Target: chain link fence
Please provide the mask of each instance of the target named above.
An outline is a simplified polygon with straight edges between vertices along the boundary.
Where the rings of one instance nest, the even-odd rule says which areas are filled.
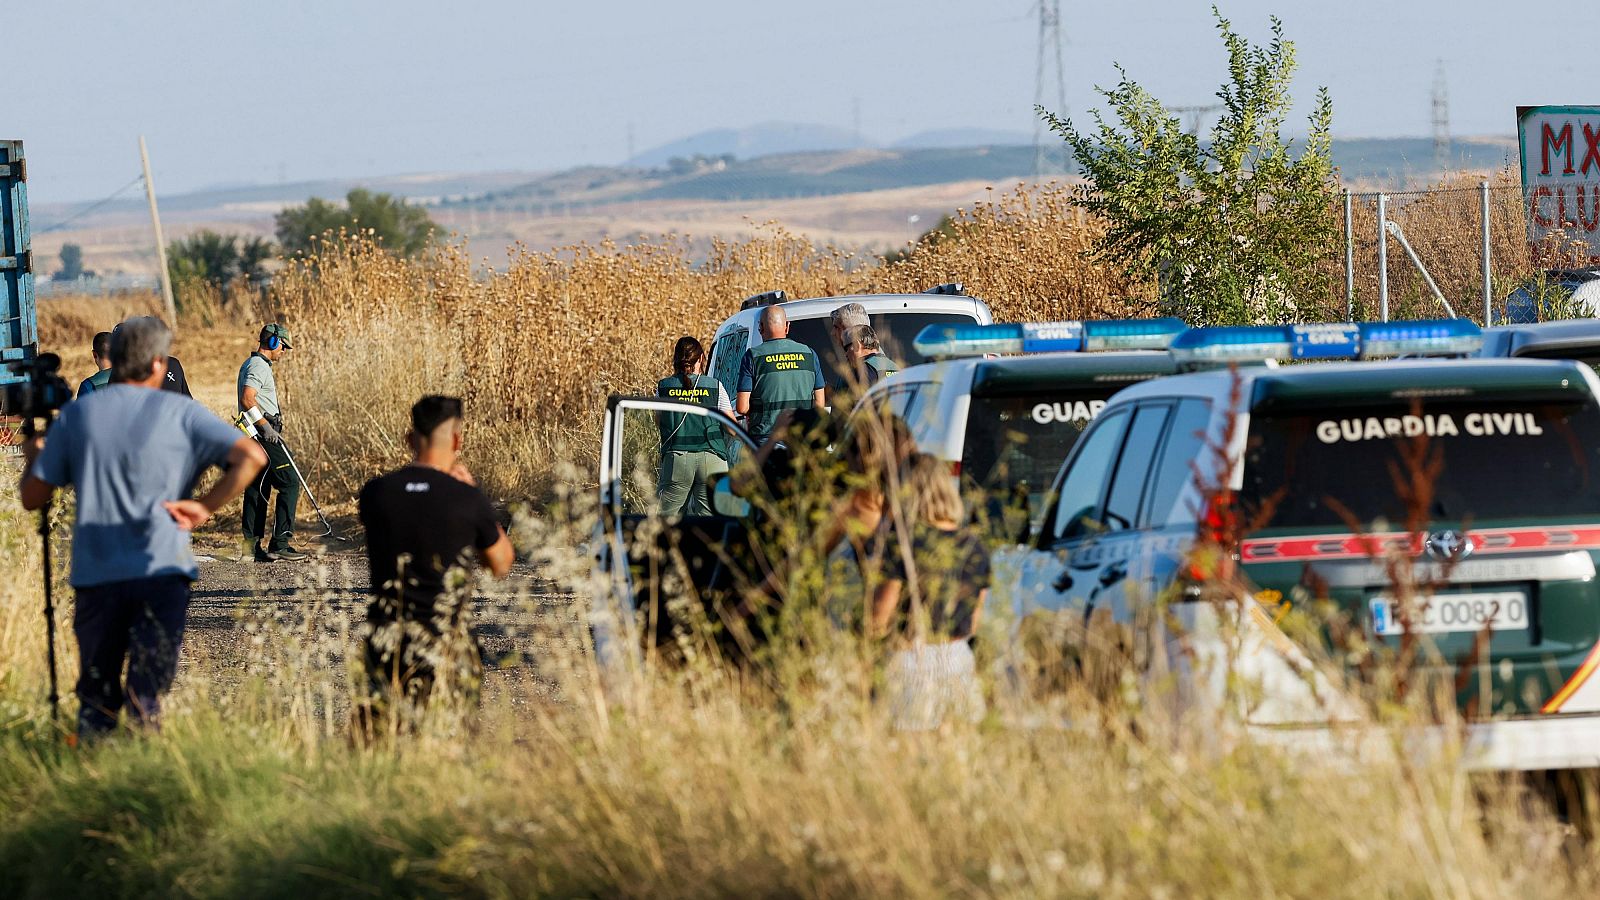
[[[1587,243],[1556,233],[1531,246],[1528,227],[1529,208],[1515,176],[1506,172],[1489,181],[1462,177],[1433,188],[1419,190],[1348,193],[1341,215],[1346,237],[1344,252],[1331,266],[1333,300],[1328,311],[1357,320],[1381,319],[1386,307],[1389,319],[1436,318],[1452,312],[1484,325],[1504,322],[1507,295],[1549,270],[1594,265]],[[1380,220],[1390,222],[1385,242]]]

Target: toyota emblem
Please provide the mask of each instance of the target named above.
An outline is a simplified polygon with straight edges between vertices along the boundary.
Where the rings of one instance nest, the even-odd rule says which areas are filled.
[[[1452,562],[1464,559],[1474,551],[1475,546],[1471,539],[1460,531],[1448,529],[1432,532],[1425,538],[1424,551],[1430,557],[1441,562]]]

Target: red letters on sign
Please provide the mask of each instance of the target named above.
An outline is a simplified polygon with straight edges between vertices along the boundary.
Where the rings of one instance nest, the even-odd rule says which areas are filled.
[[[1529,200],[1530,215],[1535,225],[1540,228],[1550,228],[1555,224],[1551,219],[1541,214],[1540,198],[1552,196],[1553,192],[1549,186],[1541,185],[1532,190]]]
[[[1580,167],[1581,172],[1588,173],[1591,159],[1594,161],[1596,169],[1600,171],[1600,128],[1593,128],[1587,123],[1582,126],[1586,149]]]
[[[1600,228],[1600,186],[1595,187],[1591,209],[1592,215],[1586,219],[1584,214],[1586,189],[1584,184],[1577,185],[1576,224],[1584,230],[1589,232],[1593,232]]]
[[[1573,155],[1574,141],[1571,121],[1564,124],[1559,132],[1554,131],[1549,123],[1544,123],[1541,128],[1541,175],[1550,175],[1550,153],[1552,149],[1559,155],[1565,147],[1566,158],[1563,174],[1574,174]]]

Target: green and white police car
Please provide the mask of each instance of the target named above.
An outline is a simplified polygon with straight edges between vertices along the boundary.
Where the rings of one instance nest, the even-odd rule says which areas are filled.
[[[908,367],[874,385],[859,402],[858,409],[888,410],[907,424],[918,450],[946,461],[976,505],[994,515],[1004,504],[1017,503],[1036,516],[1056,470],[1088,423],[1100,412],[1112,395],[1130,385],[1178,371],[1166,346],[1187,327],[1177,318],[1160,319],[1081,321],[979,325],[929,325],[915,338],[915,349],[923,356],[941,361]]]
[[[1254,523],[1238,545],[1238,564],[1262,601],[1292,602],[1325,595],[1369,640],[1397,645],[1408,630],[1432,639],[1438,674],[1472,673],[1459,681],[1458,701],[1470,720],[1466,765],[1491,770],[1544,770],[1600,766],[1600,581],[1600,382],[1591,368],[1573,362],[1508,359],[1416,359],[1326,364],[1310,360],[1438,355],[1467,356],[1478,351],[1482,334],[1466,320],[1196,329],[1175,337],[1171,351],[1179,364],[1213,368],[1132,386],[1114,396],[1079,440],[1054,482],[1049,505],[1026,545],[997,555],[995,600],[1009,605],[1019,623],[1036,616],[1104,617],[1127,624],[1187,575],[1185,565],[1201,530],[1223,520],[1210,505],[1222,486],[1234,492],[1244,521]],[[1408,533],[1402,452],[1420,448],[1440,466],[1423,498],[1425,526]],[[1385,556],[1397,552],[1411,558],[1416,582],[1435,586],[1419,607],[1402,610],[1393,596]],[[1307,360],[1305,365],[1220,369],[1216,366],[1264,359]]]

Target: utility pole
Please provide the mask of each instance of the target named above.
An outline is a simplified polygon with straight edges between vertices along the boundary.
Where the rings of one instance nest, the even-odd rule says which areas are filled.
[[[1436,169],[1443,171],[1449,167],[1451,142],[1449,121],[1448,94],[1443,62],[1441,58],[1437,63],[1435,76],[1432,89],[1432,127],[1434,160]]]
[[[1066,110],[1060,12],[1060,0],[1036,0],[1039,15],[1037,44],[1035,106],[1044,108],[1046,99],[1046,73],[1047,59],[1053,60],[1056,87],[1053,114],[1064,117]],[[1045,147],[1043,123],[1036,112],[1034,118],[1034,178],[1039,181],[1051,167]],[[1064,172],[1066,167],[1063,149],[1063,160],[1059,170]]]
[[[177,317],[174,296],[168,266],[165,243],[159,217],[155,191],[153,184],[145,138],[141,134],[139,142],[143,179],[148,201],[156,243],[159,282],[169,327],[176,330],[177,326]]]

